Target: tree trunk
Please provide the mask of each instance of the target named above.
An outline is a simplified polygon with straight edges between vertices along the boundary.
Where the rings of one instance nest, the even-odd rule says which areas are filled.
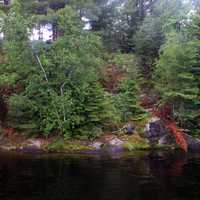
[[[52,26],[53,38],[52,36],[54,42],[55,41],[56,41],[58,37],[58,31],[57,24],[53,23]]]

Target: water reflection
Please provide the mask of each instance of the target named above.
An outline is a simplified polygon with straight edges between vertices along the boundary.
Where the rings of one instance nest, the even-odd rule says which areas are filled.
[[[0,199],[13,200],[63,200],[67,199],[72,200],[99,200],[114,200],[160,199],[199,199],[200,191],[196,188],[200,188],[200,159],[198,155],[185,155],[180,153],[160,152],[136,152],[131,154],[99,155],[36,155],[32,156],[25,154],[0,154]]]

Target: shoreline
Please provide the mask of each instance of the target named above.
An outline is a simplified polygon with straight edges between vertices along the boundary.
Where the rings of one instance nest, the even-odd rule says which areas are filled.
[[[23,135],[15,134],[9,137],[1,135],[0,140],[0,151],[13,152],[32,153],[30,154],[41,153],[50,154],[52,153],[75,154],[79,153],[84,154],[86,153],[91,154],[99,154],[103,152],[108,152],[114,154],[121,152],[147,151],[160,149],[163,150],[173,150],[177,148],[172,145],[157,145],[152,147],[147,140],[141,137],[137,134],[129,135],[121,135],[105,134],[98,138],[93,140],[64,140],[64,138],[57,136],[59,137],[44,138],[40,137],[34,138],[25,138]]]

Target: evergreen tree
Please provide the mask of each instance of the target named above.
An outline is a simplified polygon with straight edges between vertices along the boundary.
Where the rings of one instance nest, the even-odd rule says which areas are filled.
[[[116,109],[113,107],[112,99],[103,89],[99,82],[98,73],[100,66],[104,64],[103,57],[104,54],[100,38],[93,33],[90,33],[84,30],[77,12],[69,6],[58,10],[50,10],[44,18],[46,20],[54,20],[61,36],[52,44],[40,42],[32,44],[29,40],[29,33],[30,27],[26,18],[22,11],[21,4],[15,1],[10,10],[7,17],[3,19],[3,29],[5,34],[5,38],[3,47],[7,62],[1,66],[0,84],[2,86],[6,84],[14,88],[13,92],[8,100],[9,104],[9,120],[13,127],[23,129],[38,130],[47,135],[53,131],[65,135],[65,137],[76,137],[80,135],[87,137],[95,137],[95,130],[104,129],[109,123],[117,121]]]
[[[126,77],[126,78],[122,80],[119,86],[119,90],[118,93],[115,98],[116,100],[116,105],[119,110],[121,114],[122,123],[123,122],[129,122],[134,120],[141,119],[142,116],[143,118],[145,113],[144,110],[140,107],[139,102],[139,98],[138,100],[139,93],[137,80],[131,79],[130,77]]]
[[[21,8],[20,4],[16,1],[15,1],[12,6],[12,7],[9,12],[7,17],[4,17],[2,29],[5,38],[3,44],[3,50],[6,55],[7,58],[6,69],[4,68],[1,73],[3,78],[9,82],[11,81],[12,83],[17,82],[24,82],[24,81],[30,74],[33,69],[34,72],[33,64],[34,66],[33,55],[29,47],[29,42],[28,25],[28,21],[20,14],[21,10]]]
[[[153,70],[153,65],[155,60],[158,56],[161,45],[165,43],[165,36],[173,30],[180,31],[181,26],[181,22],[184,18],[183,19],[185,8],[181,0],[173,0],[171,1],[165,0],[159,1],[154,5],[150,14],[146,16],[142,23],[142,24],[136,34],[132,38],[135,44],[135,53],[138,55],[141,68],[140,69],[144,76],[149,78]]]
[[[167,43],[163,46],[160,53],[160,57],[157,63],[155,73],[155,85],[158,91],[159,91],[164,102],[167,102],[173,105],[174,111],[174,116],[181,125],[193,131],[193,133],[198,132],[199,128],[200,117],[198,109],[200,104],[199,91],[200,90],[199,79],[200,70],[199,61],[200,44],[198,35],[199,23],[199,16],[197,16],[182,34],[176,34],[169,38]]]

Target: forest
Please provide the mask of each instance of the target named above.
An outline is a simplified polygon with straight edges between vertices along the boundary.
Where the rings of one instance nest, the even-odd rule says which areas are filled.
[[[145,122],[154,114],[160,117],[171,121],[182,130],[195,137],[200,137],[200,11],[200,2],[196,0],[72,0],[13,0],[13,1],[0,1],[0,31],[1,35],[0,46],[0,110],[1,132],[8,134],[15,132],[22,133],[29,137],[43,136],[47,138],[53,136],[61,137],[67,140],[77,139],[84,140],[91,140],[107,133],[115,132],[128,124],[133,124],[142,135]],[[46,25],[50,25],[52,38],[44,40],[45,33],[41,30]],[[40,35],[38,39],[30,39],[34,29]],[[184,149],[184,142],[180,138],[176,138],[180,144]]]

